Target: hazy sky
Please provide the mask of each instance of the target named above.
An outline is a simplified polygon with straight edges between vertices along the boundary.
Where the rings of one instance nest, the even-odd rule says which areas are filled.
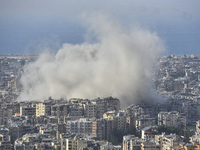
[[[152,31],[157,33],[162,38],[166,45],[168,54],[199,54],[200,50],[200,1],[198,0],[139,0],[92,0],[17,0],[0,0],[0,53],[31,53],[38,52],[45,48],[50,48],[54,50],[58,49],[64,43],[82,43],[87,35],[87,29],[85,26],[84,16],[88,16],[88,14],[101,13],[111,16],[122,24],[127,28],[131,27],[133,24],[137,24]]]

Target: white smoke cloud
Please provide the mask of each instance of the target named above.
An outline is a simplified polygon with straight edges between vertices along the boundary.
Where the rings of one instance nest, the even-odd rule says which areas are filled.
[[[89,30],[93,35],[94,41],[75,45],[67,43],[63,44],[62,48],[58,50],[56,54],[48,53],[42,53],[36,61],[26,66],[21,81],[24,90],[19,97],[18,100],[41,100],[46,99],[50,96],[54,98],[69,98],[76,97],[93,99],[91,98],[111,96],[119,98],[124,106],[140,101],[152,100],[151,83],[153,72],[154,58],[160,54],[164,49],[163,43],[156,34],[139,27],[134,27],[130,30],[127,30],[109,18],[97,16],[89,21]]]

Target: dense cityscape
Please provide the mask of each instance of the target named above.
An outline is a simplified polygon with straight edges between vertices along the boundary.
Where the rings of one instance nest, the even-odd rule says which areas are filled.
[[[160,97],[160,101],[135,103],[124,108],[120,104],[120,99],[113,97],[98,97],[95,99],[72,98],[68,99],[54,99],[51,95],[42,101],[35,100],[31,98],[26,101],[17,101],[17,98],[23,89],[20,83],[20,78],[23,73],[23,67],[37,59],[37,55],[0,55],[0,102],[1,106],[0,111],[0,149],[5,150],[44,150],[48,149],[55,150],[74,150],[76,149],[101,150],[182,150],[186,149],[195,150],[200,149],[200,59],[200,55],[184,55],[180,56],[174,55],[158,57],[155,71],[154,86],[157,92]]]

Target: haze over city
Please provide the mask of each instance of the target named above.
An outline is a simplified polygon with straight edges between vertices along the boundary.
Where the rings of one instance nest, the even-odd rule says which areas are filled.
[[[150,2],[146,1],[142,2],[138,1],[105,1],[97,2],[89,1],[85,2],[71,1],[43,1],[38,3],[38,1],[25,2],[24,0],[8,2],[2,0],[0,20],[2,20],[0,26],[1,33],[0,38],[1,39],[0,50],[1,54],[27,54],[31,53],[42,54],[34,64],[27,66],[21,80],[24,90],[18,99],[28,99],[29,96],[35,99],[44,99],[45,97],[52,96],[56,98],[63,97],[68,98],[73,97],[94,98],[100,96],[108,96],[110,95],[124,99],[125,103],[129,104],[136,101],[147,99],[157,99],[153,93],[148,90],[152,84],[154,60],[157,56],[168,54],[197,54],[200,47],[198,30],[198,26],[200,22],[199,17],[198,1],[189,2],[185,0],[175,4],[171,1],[163,3],[155,0]],[[53,73],[56,69],[59,75]],[[106,66],[110,66],[108,73]],[[84,67],[86,71],[79,71]],[[43,92],[39,92],[42,88]]]
[[[143,27],[151,32],[156,32],[160,38],[164,41],[167,49],[166,54],[198,54],[200,46],[200,35],[199,31],[200,21],[200,11],[199,7],[200,3],[198,0],[178,0],[175,2],[172,0],[165,1],[153,0],[149,1],[147,0],[141,1],[137,0],[115,1],[114,0],[108,1],[103,0],[99,1],[95,1],[89,0],[85,1],[69,0],[60,0],[56,1],[50,0],[45,0],[41,1],[37,0],[33,1],[19,0],[18,1],[12,0],[1,0],[0,5],[0,52],[5,54],[20,53],[39,53],[45,49],[49,49],[55,52],[60,48],[61,48],[63,43],[68,43],[77,44],[83,43],[87,39],[88,29],[85,23],[85,14],[88,19],[91,14],[98,14],[98,13],[110,16],[116,20],[126,28],[131,28],[131,26],[136,24]]]

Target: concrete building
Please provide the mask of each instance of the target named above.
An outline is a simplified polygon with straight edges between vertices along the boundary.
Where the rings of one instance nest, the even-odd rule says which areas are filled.
[[[142,119],[137,119],[136,122],[136,126],[135,124],[136,130],[138,130],[138,131],[147,126],[152,126],[156,124],[155,122],[155,118],[140,118]]]
[[[97,105],[93,103],[87,103],[86,105],[85,103],[84,112],[84,116],[87,118],[96,118],[97,114]]]
[[[8,123],[8,120],[12,118],[13,112],[13,110],[9,108],[0,108],[0,125],[5,125],[5,127]]]
[[[76,150],[77,148],[77,139],[73,139],[72,137],[72,139],[68,138],[67,140],[66,138],[66,150]]]
[[[121,112],[121,111],[118,113],[117,114],[114,118],[114,123],[115,123],[114,127],[116,130],[123,131],[127,131],[127,128],[128,124],[127,126],[127,121],[125,112]]]
[[[141,150],[160,150],[160,145],[159,145],[152,141],[145,141],[141,143]]]
[[[196,131],[194,135],[190,137],[190,142],[194,145],[198,147],[200,150],[200,120],[198,120],[196,124]]]
[[[142,134],[141,139],[145,141],[154,140],[155,140],[155,135],[158,135],[158,127],[156,126],[149,126],[142,129]]]
[[[200,119],[200,112],[199,107],[200,109],[200,103],[196,102],[198,101],[189,100],[187,101],[183,103],[182,102],[181,112],[186,114],[187,122],[187,124],[191,124],[195,125],[196,123],[196,121]]]
[[[67,121],[66,126],[66,130],[69,132],[78,134],[82,134],[91,135],[92,133],[92,121],[86,118],[80,118],[82,119],[71,121]]]
[[[58,129],[58,125],[56,124],[45,124],[47,125],[43,125],[39,127],[39,132],[37,132],[43,136],[43,138],[56,137]]]
[[[160,149],[163,150],[171,150],[173,147],[178,146],[179,146],[179,143],[182,142],[182,141],[179,136],[175,134],[165,135],[165,133],[164,133],[160,135],[155,135],[155,143],[158,145],[160,145]]]
[[[0,150],[11,150],[12,149],[12,145],[11,145],[10,141],[0,141]]]
[[[39,134],[35,134],[35,133],[33,134],[26,134],[16,140],[14,144],[14,149],[16,150],[20,150],[25,149],[23,150],[28,149],[34,149],[34,145],[39,142]]]
[[[36,104],[36,117],[44,116],[48,116],[51,115],[51,109],[50,105],[48,105],[44,103],[40,103]]]
[[[97,118],[102,118],[104,113],[110,111],[114,111],[118,112],[120,108],[120,103],[119,99],[110,97],[101,99],[99,98],[92,100],[92,102],[97,105],[95,106],[99,106],[97,108]]]
[[[182,113],[180,113],[176,111],[172,111],[170,112],[160,112],[158,115],[158,125],[164,125],[168,127],[180,127],[184,129],[186,129],[186,115]]]
[[[0,127],[0,135],[2,135],[1,138],[0,142],[1,141],[10,141],[9,129],[5,127],[1,126],[3,127]]]
[[[81,138],[74,136],[76,137],[68,138],[66,140],[66,150],[84,150],[82,149],[87,148],[88,144],[86,139]]]
[[[69,116],[74,116],[77,117],[75,116],[82,118],[80,117],[84,117],[84,110],[83,106],[75,105],[73,105],[70,107]]]
[[[56,104],[52,106],[51,107],[51,115],[53,116],[57,116],[59,124],[60,123],[66,122],[65,121],[65,116],[69,115],[70,109],[72,105],[70,104],[65,104],[59,103],[57,104]]]
[[[11,144],[9,132],[9,129],[4,127],[0,127],[0,150],[10,150],[11,148]]]
[[[142,140],[140,138],[136,137],[133,135],[126,135],[128,136],[123,136],[123,150],[141,150],[141,146]]]
[[[36,116],[36,107],[32,106],[20,106],[20,115],[23,116],[28,116],[30,118],[34,116]]]
[[[104,119],[97,119],[93,121],[92,122],[92,137],[94,137],[100,140],[104,140],[106,135],[105,132],[106,134],[106,124],[105,126],[106,122]]]

